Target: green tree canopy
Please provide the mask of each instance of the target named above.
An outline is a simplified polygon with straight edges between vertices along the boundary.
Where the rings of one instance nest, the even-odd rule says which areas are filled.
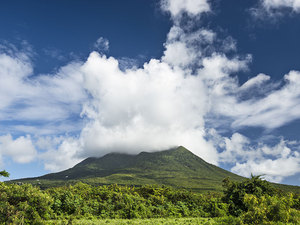
[[[0,176],[7,177],[9,177],[10,174],[6,171],[4,170],[2,171],[0,171]]]
[[[242,182],[236,182],[232,181],[227,178],[223,180],[224,194],[223,201],[229,204],[229,210],[231,214],[236,216],[240,215],[243,211],[247,211],[248,209],[244,202],[244,198],[246,194],[250,194],[255,196],[259,198],[263,196],[271,196],[276,193],[276,191],[270,184],[270,183],[265,180],[261,180],[261,176],[255,176],[251,175],[251,179],[248,179]]]

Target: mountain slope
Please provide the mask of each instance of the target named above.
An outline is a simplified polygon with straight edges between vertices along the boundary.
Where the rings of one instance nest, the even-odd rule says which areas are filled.
[[[22,181],[29,182],[35,184],[40,184],[42,188],[47,187],[54,186],[81,181],[96,185],[103,184],[140,185],[153,184],[170,186],[190,189],[196,191],[221,191],[222,179],[229,177],[234,180],[242,180],[243,178],[206,162],[182,146],[174,149],[164,151],[151,153],[143,152],[137,155],[132,155],[117,153],[111,153],[99,158],[88,158],[71,168],[61,172],[48,174],[40,177],[24,179]]]
[[[230,172],[208,163],[192,153],[181,145],[180,147],[164,151],[151,153],[143,152],[137,155],[132,155],[116,153],[111,153],[99,158],[88,158],[71,168],[61,172],[49,174],[41,177],[22,180],[23,181],[41,185],[42,188],[67,184],[71,184],[80,181],[96,185],[109,184],[132,185],[136,186],[149,184],[166,185],[179,188],[184,188],[199,192],[218,191],[222,191],[222,180],[227,177],[233,180],[239,181],[246,179]]]

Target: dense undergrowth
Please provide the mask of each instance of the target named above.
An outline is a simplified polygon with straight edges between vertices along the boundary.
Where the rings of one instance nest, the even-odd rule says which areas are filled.
[[[78,219],[95,219],[99,218],[106,219],[122,219],[165,218],[198,217],[214,218],[220,224],[275,224],[280,223],[284,224],[288,223],[297,224],[300,219],[300,202],[299,195],[291,193],[283,193],[276,190],[270,186],[268,182],[262,180],[258,177],[252,177],[251,179],[241,182],[235,182],[225,179],[223,183],[224,187],[224,194],[218,194],[214,193],[206,194],[200,194],[191,192],[184,190],[174,189],[167,187],[146,186],[140,187],[133,187],[113,185],[107,186],[93,186],[82,183],[77,183],[76,185],[53,188],[42,190],[29,184],[18,185],[14,184],[0,183],[0,223],[5,224],[43,224],[47,221],[70,221]]]

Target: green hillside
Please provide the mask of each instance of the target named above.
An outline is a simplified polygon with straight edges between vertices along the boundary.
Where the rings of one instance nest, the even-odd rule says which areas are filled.
[[[137,155],[133,155],[117,153],[111,153],[99,158],[88,158],[71,168],[61,172],[48,174],[42,177],[23,179],[22,182],[28,182],[39,185],[43,188],[75,183],[79,181],[95,185],[112,184],[141,186],[139,185],[164,185],[192,190],[197,192],[222,191],[222,180],[228,176],[232,180],[239,181],[247,179],[208,163],[181,146],[180,147],[164,151],[151,153],[143,152]],[[283,187],[288,190],[294,186],[286,186]],[[300,187],[294,187],[298,191]]]
[[[49,174],[41,177],[22,180],[23,182],[38,183],[43,187],[57,186],[67,183],[74,183],[79,180],[93,185],[106,184],[135,185],[136,186],[149,184],[166,185],[181,188],[185,188],[200,192],[213,191],[220,191],[222,188],[222,179],[229,177],[234,180],[242,180],[243,178],[206,162],[183,147],[179,147],[169,150],[151,153],[143,152],[137,155],[133,155],[117,153],[111,153],[99,158],[88,158],[71,168],[61,172]]]

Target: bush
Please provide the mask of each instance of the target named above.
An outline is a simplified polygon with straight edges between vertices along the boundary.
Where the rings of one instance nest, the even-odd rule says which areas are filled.
[[[248,179],[242,182],[237,182],[231,181],[227,178],[223,180],[223,187],[225,188],[224,193],[223,201],[229,204],[229,213],[234,216],[238,216],[242,213],[247,211],[248,209],[247,205],[244,202],[244,198],[246,194],[250,194],[255,196],[259,198],[263,196],[276,194],[276,190],[266,181],[261,179],[260,176],[252,176],[251,179]]]
[[[294,223],[295,221],[299,221],[300,212],[296,210],[291,208],[293,201],[293,195],[291,194],[287,196],[263,196],[259,198],[254,195],[246,194],[244,198],[244,202],[248,209],[248,211],[242,214],[241,217],[244,223],[249,224],[266,224],[269,222],[281,222],[285,224],[291,222],[289,223]]]
[[[29,184],[20,185],[12,184],[8,184],[0,183],[0,223],[12,223],[17,224],[28,223],[37,224],[46,219],[50,219],[50,218],[53,213],[51,206],[53,203],[52,197],[33,186]]]
[[[251,179],[240,183],[224,180],[225,186],[224,195],[216,194],[199,194],[184,190],[174,189],[167,187],[148,186],[140,187],[132,187],[113,185],[96,187],[81,183],[72,186],[58,187],[49,189],[44,191],[30,185],[21,185],[0,183],[0,223],[15,224],[38,224],[48,219],[59,220],[66,220],[66,223],[81,218],[94,218],[111,219],[116,218],[125,219],[142,218],[191,217],[214,217],[218,224],[249,224],[296,223],[300,220],[299,203],[299,196],[291,194],[289,195],[276,195],[268,185],[265,181],[261,181],[257,176]]]

